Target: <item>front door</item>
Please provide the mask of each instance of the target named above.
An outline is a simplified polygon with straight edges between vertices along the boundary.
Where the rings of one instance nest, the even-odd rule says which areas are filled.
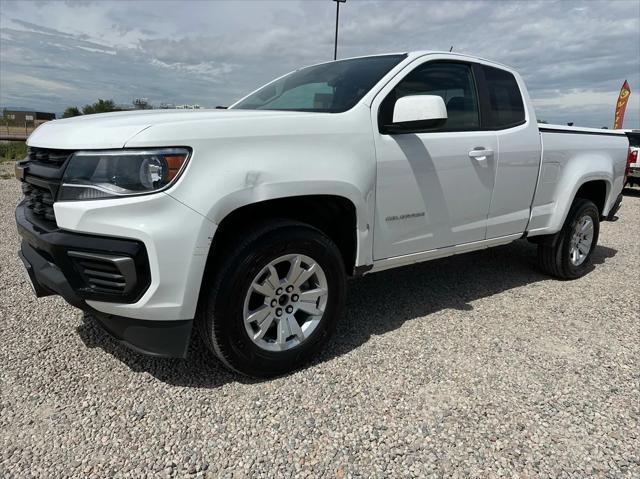
[[[378,122],[390,121],[395,101],[400,97],[419,94],[440,95],[447,106],[448,120],[444,127],[436,131],[400,134],[384,134],[374,131],[377,160],[376,216],[374,230],[374,259],[378,260],[482,240],[486,239],[487,221],[494,181],[498,145],[495,131],[480,131],[480,116],[474,76],[470,65],[462,62],[430,61],[417,66],[401,80],[380,100],[373,103],[372,112]]]

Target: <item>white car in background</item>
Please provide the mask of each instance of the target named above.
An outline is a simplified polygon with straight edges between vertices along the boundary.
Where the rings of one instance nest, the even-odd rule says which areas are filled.
[[[627,136],[629,137],[630,145],[627,169],[626,184],[632,186],[640,186],[640,130],[632,130],[626,132]]]

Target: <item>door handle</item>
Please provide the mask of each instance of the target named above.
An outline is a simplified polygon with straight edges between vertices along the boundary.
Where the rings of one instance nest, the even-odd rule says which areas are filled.
[[[479,161],[484,161],[486,160],[488,156],[492,156],[494,152],[491,149],[477,148],[470,151],[469,150],[468,156],[475,159]]]

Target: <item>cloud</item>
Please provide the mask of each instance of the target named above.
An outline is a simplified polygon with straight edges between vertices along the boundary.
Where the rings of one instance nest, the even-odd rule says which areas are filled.
[[[572,122],[597,127],[607,126],[611,127],[614,115],[614,107],[619,91],[612,92],[588,90],[581,90],[567,93],[558,92],[554,95],[546,98],[533,100],[538,118],[546,120],[553,117],[555,122],[563,123]],[[626,121],[635,115],[636,123],[640,109],[640,95],[632,95],[629,100],[625,117],[625,128],[632,125]]]
[[[3,76],[3,81],[14,84],[23,91],[30,89],[42,90],[52,92],[70,90],[73,88],[66,84],[59,82],[22,74],[8,73]]]
[[[208,106],[229,103],[269,80],[300,66],[332,58],[335,10],[333,2],[284,1],[200,2],[145,1],[55,2],[0,2],[0,103],[60,111],[70,104],[85,104],[99,97],[110,97],[122,104],[142,95],[154,102],[199,103]],[[630,0],[577,2],[571,1],[459,1],[443,2],[407,1],[350,1],[340,7],[339,57],[396,51],[453,49],[506,63],[520,71],[526,81],[540,117],[552,122],[567,122],[599,127],[610,124],[617,95],[623,79],[628,79],[633,90],[624,126],[640,127],[640,35],[640,2]],[[42,79],[40,84],[16,82],[15,77]],[[68,85],[70,89],[54,89],[54,85]]]
[[[23,27],[28,30],[62,36],[73,37],[73,35],[66,33],[50,28],[21,20],[20,19],[12,18],[11,21],[15,24]]]

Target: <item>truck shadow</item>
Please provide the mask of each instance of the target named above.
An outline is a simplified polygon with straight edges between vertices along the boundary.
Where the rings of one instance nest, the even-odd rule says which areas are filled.
[[[370,337],[387,333],[400,327],[405,323],[445,309],[468,311],[473,309],[473,301],[537,282],[554,280],[538,271],[536,264],[536,246],[525,241],[517,241],[505,246],[479,251],[369,275],[350,283],[346,310],[336,333],[323,351],[307,368],[347,353],[367,342]],[[187,359],[165,359],[149,357],[135,353],[115,341],[90,319],[78,328],[78,333],[87,347],[100,347],[135,371],[148,373],[166,383],[185,387],[214,388],[236,381],[248,384],[259,382],[228,371],[202,344],[195,336]],[[618,252],[614,249],[599,245],[593,253],[593,264],[602,264]]]
[[[474,301],[502,293],[509,290],[542,281],[556,281],[561,288],[561,282],[542,273],[537,266],[537,246],[526,241],[517,241],[508,245],[451,257],[367,276],[353,283],[349,293],[347,317],[343,319],[340,335],[329,344],[322,361],[343,354],[365,342],[373,335],[379,335],[400,327],[406,322],[444,310],[472,311]],[[616,254],[618,250],[598,245],[592,256],[593,265],[601,264]]]
[[[625,187],[622,192],[624,196],[640,197],[640,190],[639,188]]]

